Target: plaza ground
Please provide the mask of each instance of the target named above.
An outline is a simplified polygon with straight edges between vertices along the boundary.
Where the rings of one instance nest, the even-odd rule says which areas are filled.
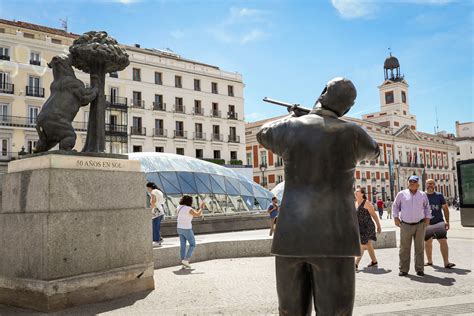
[[[270,257],[223,259],[194,263],[191,270],[183,270],[179,266],[155,270],[156,291],[135,295],[107,302],[77,307],[52,315],[211,315],[220,314],[247,315],[266,315],[277,314],[277,298],[275,286],[274,258]],[[448,235],[451,261],[457,264],[455,269],[444,269],[441,256],[435,240],[433,258],[434,266],[425,268],[425,277],[419,277],[415,275],[412,262],[409,277],[398,277],[398,248],[381,249],[376,251],[379,264],[378,268],[365,268],[356,274],[356,293],[354,315],[472,315],[474,311],[474,280],[472,272],[474,265],[474,229],[461,227],[459,217],[459,212],[451,210],[452,226]],[[42,315],[42,314],[0,305],[0,315]],[[382,226],[386,229],[394,229],[392,220],[383,219]],[[361,263],[362,267],[366,266],[371,260],[366,254]],[[171,238],[165,242],[171,244],[178,241]]]

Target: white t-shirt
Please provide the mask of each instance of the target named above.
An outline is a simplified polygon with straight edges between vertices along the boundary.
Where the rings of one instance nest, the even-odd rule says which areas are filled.
[[[158,208],[159,212],[158,216],[164,215],[164,212],[163,205],[165,201],[163,193],[159,190],[158,189],[154,189],[151,193],[152,196],[155,196],[156,201],[155,203],[155,207]]]
[[[193,215],[190,214],[191,207],[183,205],[179,205],[176,212],[177,212],[177,228],[184,229],[192,229],[192,223]]]

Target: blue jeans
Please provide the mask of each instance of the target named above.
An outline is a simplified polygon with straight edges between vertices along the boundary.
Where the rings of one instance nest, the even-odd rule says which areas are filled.
[[[180,239],[180,255],[182,260],[189,260],[191,257],[196,245],[194,234],[192,229],[185,229],[177,228],[177,231],[179,235]],[[186,240],[189,244],[189,247],[186,253]]]
[[[152,220],[153,239],[153,241],[158,242],[160,241],[161,237],[160,230],[161,226],[161,222],[164,216],[162,215],[157,217]]]

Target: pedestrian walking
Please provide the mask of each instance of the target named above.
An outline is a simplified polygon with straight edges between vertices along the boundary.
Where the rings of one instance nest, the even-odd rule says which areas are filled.
[[[435,191],[435,179],[428,179],[426,182],[426,193],[429,201],[431,212],[431,219],[429,225],[426,229],[425,238],[425,250],[427,258],[427,266],[433,266],[432,253],[432,245],[433,239],[437,239],[439,244],[444,263],[444,267],[450,269],[456,265],[449,261],[449,253],[447,239],[447,232],[450,227],[449,220],[450,218],[448,205],[447,207],[446,201],[442,193]],[[443,216],[443,211],[444,213],[444,219]]]
[[[357,212],[358,221],[359,225],[360,241],[361,255],[356,258],[356,271],[366,249],[367,250],[371,259],[371,263],[366,267],[374,267],[378,265],[378,262],[375,255],[375,252],[372,241],[377,241],[376,232],[374,222],[375,221],[377,228],[377,233],[381,233],[381,227],[379,219],[376,213],[373,205],[367,200],[365,188],[359,188],[354,192],[355,198],[355,205]]]
[[[381,220],[383,216],[384,205],[384,201],[379,197],[376,202],[378,211],[380,218]]]
[[[153,239],[152,237],[153,242],[152,243],[153,247],[161,246],[163,239],[161,236],[161,223],[164,217],[164,203],[165,201],[163,193],[154,182],[148,182],[146,185],[148,191],[150,195],[150,206],[152,213],[152,229]]]
[[[192,208],[193,197],[185,194],[181,199],[178,207],[176,211],[177,215],[177,230],[180,240],[180,251],[181,263],[184,268],[192,268],[189,262],[196,246],[195,238],[192,227],[192,221],[193,217],[198,217],[202,215],[202,210],[205,206],[205,202],[202,202],[197,210]],[[189,247],[187,249],[187,243],[189,243]]]
[[[392,219],[392,206],[393,204],[391,200],[389,199],[388,198],[386,205],[387,219]]]
[[[429,203],[428,199],[425,193],[418,190],[419,186],[419,177],[415,175],[409,176],[409,185],[408,189],[403,190],[398,193],[396,197],[392,208],[395,225],[400,228],[399,272],[399,276],[407,276],[410,265],[411,246],[413,238],[415,251],[415,269],[418,276],[424,276],[424,245],[425,229],[431,219]]]
[[[279,209],[278,201],[277,197],[273,197],[272,200],[272,202],[267,209],[267,213],[269,214],[270,222],[270,231],[269,235],[272,236],[277,220],[278,213]]]

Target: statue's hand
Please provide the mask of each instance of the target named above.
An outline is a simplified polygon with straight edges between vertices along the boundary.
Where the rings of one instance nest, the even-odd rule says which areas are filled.
[[[297,117],[299,117],[307,114],[309,113],[305,113],[307,112],[300,110],[297,105],[293,105],[293,106],[288,108],[288,112],[293,115]]]

